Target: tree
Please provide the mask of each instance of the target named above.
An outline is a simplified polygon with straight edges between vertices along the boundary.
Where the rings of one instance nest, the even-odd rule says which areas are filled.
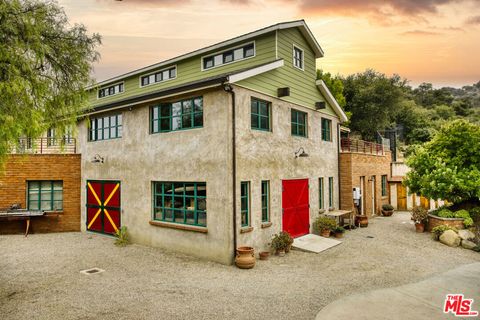
[[[471,204],[479,204],[480,192],[480,151],[480,127],[465,120],[456,120],[443,125],[433,139],[422,146],[418,146],[407,160],[407,165],[412,169],[407,175],[405,183],[413,193],[417,193],[432,199],[444,199],[458,205]]]
[[[336,100],[337,102],[342,108],[345,107],[346,103],[345,97],[343,93],[344,91],[344,86],[342,80],[338,75],[334,77],[330,73],[326,73],[321,70],[322,69],[317,69],[317,80],[323,80],[330,91]]]
[[[53,1],[25,0],[0,0],[0,164],[12,146],[18,144],[19,138],[26,136],[36,138],[43,134],[48,128],[55,126],[57,133],[64,134],[69,126],[73,125],[79,112],[85,108],[87,96],[84,88],[91,83],[92,62],[96,61],[99,56],[95,49],[101,42],[99,34],[87,35],[86,27],[77,24],[71,27],[63,10]]]
[[[346,100],[346,105],[345,110],[352,113],[350,128],[354,131],[359,132],[364,139],[371,140],[375,139],[376,132],[392,126],[397,112],[401,109],[401,104],[406,98],[406,80],[402,79],[397,75],[390,77],[373,70],[368,70],[364,72],[351,75],[344,79],[344,93]]]

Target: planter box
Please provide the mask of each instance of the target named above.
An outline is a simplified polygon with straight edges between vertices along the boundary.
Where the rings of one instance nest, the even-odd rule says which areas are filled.
[[[431,231],[434,227],[441,225],[445,225],[459,229],[464,229],[463,220],[465,219],[461,218],[444,218],[429,214],[428,215],[428,220],[427,231]]]

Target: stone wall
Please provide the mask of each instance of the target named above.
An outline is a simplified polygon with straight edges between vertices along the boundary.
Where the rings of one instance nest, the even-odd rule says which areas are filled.
[[[434,227],[441,225],[445,225],[451,227],[453,227],[459,229],[464,229],[463,220],[462,218],[444,218],[436,216],[431,215],[429,214],[427,227],[427,231],[431,231]]]

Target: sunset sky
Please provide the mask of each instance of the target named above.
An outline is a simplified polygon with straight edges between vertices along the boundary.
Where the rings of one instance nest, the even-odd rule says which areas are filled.
[[[99,48],[102,58],[95,66],[95,78],[99,81],[224,40],[280,22],[301,19],[305,20],[325,52],[325,57],[317,60],[317,67],[329,72],[345,75],[373,68],[389,75],[396,73],[410,80],[413,87],[422,82],[431,82],[437,87],[446,85],[458,87],[480,81],[480,0],[268,0],[122,0],[58,0],[73,23],[83,23],[91,33],[101,33],[104,44]]]

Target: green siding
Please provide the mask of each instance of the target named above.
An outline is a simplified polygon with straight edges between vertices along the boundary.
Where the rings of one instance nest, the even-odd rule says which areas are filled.
[[[284,66],[280,68],[240,81],[238,84],[247,88],[258,91],[273,96],[277,97],[277,88],[290,86],[290,96],[280,98],[283,100],[311,108],[315,109],[315,101],[326,101],[315,84],[316,78],[316,66],[314,53],[303,36],[297,28],[278,30],[277,40],[278,46],[278,59],[284,59]],[[304,71],[293,66],[293,46],[294,44],[304,51]],[[332,115],[336,115],[332,108],[327,101],[326,108],[322,112]]]
[[[201,71],[201,61],[203,57],[223,50],[224,49],[217,50],[193,57],[176,63],[177,67],[177,75],[176,79],[166,81],[144,87],[140,87],[140,76],[150,74],[158,70],[164,69],[173,65],[166,65],[156,69],[124,79],[125,83],[125,91],[117,95],[98,99],[97,96],[97,89],[90,90],[90,105],[93,107],[122,100],[131,97],[149,93],[162,89],[187,83],[205,78],[223,74],[236,70],[241,70],[274,61],[275,59],[275,32],[260,36],[255,39],[255,56],[250,58],[214,68],[205,71]],[[249,43],[254,40],[246,40],[248,41],[238,43],[238,45]],[[225,49],[230,49],[228,45]],[[123,81],[119,80],[114,83]]]

